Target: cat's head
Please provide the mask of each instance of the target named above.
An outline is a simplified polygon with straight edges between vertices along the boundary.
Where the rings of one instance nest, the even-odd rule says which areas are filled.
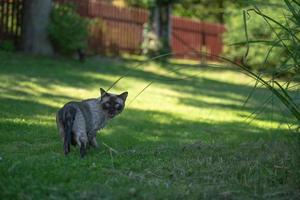
[[[124,92],[120,94],[115,94],[106,92],[103,88],[100,88],[101,97],[101,104],[102,108],[106,113],[109,118],[112,118],[116,116],[122,112],[125,106],[125,102],[128,95],[128,92]]]

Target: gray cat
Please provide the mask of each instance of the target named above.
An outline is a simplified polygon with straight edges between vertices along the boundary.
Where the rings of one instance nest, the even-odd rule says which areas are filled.
[[[125,106],[125,102],[128,94],[128,91],[118,95],[106,92],[104,89],[100,88],[101,96],[98,98],[84,100],[80,102],[70,102],[64,105],[57,113],[56,117],[56,121],[59,132],[63,139],[64,145],[64,152],[66,156],[70,151],[70,144],[75,145],[77,144],[80,148],[80,156],[83,157],[86,153],[86,149],[90,144],[97,149],[98,145],[96,139],[96,135],[97,131],[105,127],[108,121],[116,116],[122,112]]]

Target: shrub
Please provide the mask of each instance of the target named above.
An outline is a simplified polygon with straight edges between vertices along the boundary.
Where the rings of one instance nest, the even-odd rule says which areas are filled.
[[[107,34],[107,27],[105,22],[100,18],[94,18],[89,20],[89,24],[88,28],[89,36],[91,42],[89,44],[89,53],[91,53],[98,54],[96,53],[106,54],[105,49],[103,46],[99,45],[103,40],[105,34]]]
[[[13,41],[9,40],[5,40],[1,42],[0,45],[0,49],[6,51],[12,52],[15,51],[15,47]]]
[[[83,49],[87,47],[88,29],[88,24],[87,20],[79,16],[76,12],[74,6],[67,4],[55,4],[53,10],[51,14],[51,18],[48,30],[49,30],[49,36],[53,43],[55,48],[60,52],[65,54],[69,54],[79,49]]]
[[[283,60],[284,50],[280,48],[274,46],[270,54],[268,52],[270,48],[268,44],[273,41],[276,37],[276,35],[270,27],[266,23],[264,19],[257,15],[250,14],[248,13],[245,19],[247,23],[247,28],[248,40],[251,44],[251,47],[248,52],[247,58],[247,62],[252,69],[264,70],[265,71],[274,69],[278,63],[279,63]],[[227,24],[227,31],[224,35],[224,43],[226,44],[224,50],[224,55],[229,58],[236,61],[240,61],[243,57],[245,53],[246,48],[245,41],[246,38],[245,33],[245,26],[243,16],[243,12],[240,10],[232,10],[226,19]],[[262,8],[264,13],[274,17],[279,14],[282,7],[271,5]],[[278,20],[282,23],[283,17]],[[266,61],[266,56],[269,58]]]
[[[256,6],[245,11],[244,12],[244,28],[247,41],[239,43],[245,46],[245,48],[240,48],[244,50],[243,54],[245,59],[240,63],[233,63],[243,69],[251,77],[257,80],[257,83],[260,83],[269,89],[286,107],[296,119],[300,128],[300,114],[299,97],[289,92],[292,91],[299,92],[299,84],[300,66],[300,31],[300,3],[294,0],[284,0],[283,11],[274,15],[275,12],[266,12]],[[252,63],[247,58],[251,56],[248,52],[252,49],[257,52],[262,52],[255,55],[263,54],[265,58],[259,62],[258,60],[258,66],[264,68],[269,61],[280,60],[274,63],[275,70],[273,70],[266,76],[263,74],[258,74],[248,69],[253,67]],[[251,25],[246,19],[247,15],[251,17],[257,17],[263,20],[264,24],[260,24],[260,28],[258,27],[256,34],[263,30],[269,29],[273,37],[269,37],[257,39],[255,37],[252,39],[248,36],[252,33],[248,30]],[[257,49],[257,47],[252,45],[259,45],[264,43],[265,49]],[[285,79],[280,79],[280,77],[290,75]],[[271,54],[276,54],[272,59]],[[280,53],[279,55],[275,50]]]
[[[149,23],[145,23],[143,29],[143,41],[141,45],[142,52],[144,55],[155,56],[159,50],[160,49],[162,48],[162,44],[161,43],[157,37],[153,30],[151,30]]]

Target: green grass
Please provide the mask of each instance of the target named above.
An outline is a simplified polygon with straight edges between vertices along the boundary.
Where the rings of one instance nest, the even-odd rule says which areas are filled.
[[[96,58],[90,59],[84,64],[69,60],[58,58],[52,59],[0,52],[0,199],[7,199],[300,199],[299,147],[297,143],[297,136],[290,128],[297,124],[274,98],[265,105],[263,112],[255,117],[246,118],[252,113],[260,110],[262,104],[271,94],[265,88],[257,88],[250,101],[242,106],[254,83],[251,79],[239,72],[227,67],[200,67],[194,64],[184,64],[180,63],[162,64],[148,63],[139,68],[133,68],[142,60]],[[83,160],[79,158],[79,149],[73,148],[70,155],[66,157],[63,154],[62,142],[57,133],[55,121],[55,113],[65,102],[98,96],[100,87],[108,88],[118,77],[128,72],[128,76],[119,82],[112,92],[128,91],[130,100],[151,81],[156,82],[130,104],[123,113],[100,132],[97,139],[100,144],[103,142],[119,152],[115,153],[103,145],[99,150],[91,149]],[[183,67],[181,71],[171,72],[174,67]]]

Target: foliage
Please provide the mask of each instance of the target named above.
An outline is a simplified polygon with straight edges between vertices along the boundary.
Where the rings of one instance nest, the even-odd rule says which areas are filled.
[[[154,6],[156,5],[167,4],[173,4],[181,1],[179,0],[126,0],[127,5],[135,7],[139,7],[142,8],[149,9]]]
[[[5,40],[1,42],[0,45],[0,50],[8,51],[11,52],[15,51],[15,46],[13,42],[14,41],[9,40]]]
[[[271,42],[275,37],[275,35],[271,29],[261,17],[257,15],[246,15],[247,25],[248,23],[247,30],[248,38],[250,42],[255,41],[267,41],[263,42],[251,43],[252,47],[249,50],[247,57],[247,63],[254,69],[258,69],[265,70],[268,68],[274,68],[276,64],[280,62],[283,58],[283,53],[282,49],[278,48],[273,48],[272,53],[268,54],[268,51],[269,48],[267,44]],[[233,10],[230,15],[228,15],[226,20],[227,24],[226,25],[227,31],[224,35],[224,44],[225,42],[224,54],[225,56],[234,60],[239,61],[243,58],[246,50],[244,43],[245,37],[243,13],[242,11]],[[268,7],[264,9],[264,12],[274,15],[278,14],[280,8],[270,8]],[[267,54],[269,58],[268,59],[267,63],[263,64]]]
[[[160,50],[162,45],[157,36],[152,29],[151,31],[151,29],[149,23],[146,23],[143,28],[143,41],[141,47],[143,55],[155,56],[159,50],[159,48]]]
[[[96,38],[97,41],[101,41],[103,40],[103,36],[104,34],[108,34],[107,31],[107,27],[105,22],[100,18],[91,18],[93,19],[89,19],[89,27],[88,25],[89,38]],[[91,42],[89,45],[90,49],[91,49],[95,52],[91,52],[95,54],[99,53],[104,54],[107,52],[103,52],[103,48],[96,42]]]
[[[274,37],[273,39],[250,40],[248,32],[248,24],[245,18],[246,16],[246,11],[244,14],[246,41],[243,45],[246,45],[246,50],[241,64],[237,64],[259,83],[265,86],[282,102],[298,121],[300,126],[300,107],[298,103],[298,96],[291,95],[290,91],[295,89],[290,87],[290,83],[295,80],[299,80],[300,70],[300,60],[299,51],[300,47],[299,42],[300,18],[300,4],[292,0],[284,0],[286,11],[282,13],[282,18],[286,20],[283,24],[280,20],[280,16],[273,16],[263,11],[256,6],[253,8],[247,10],[248,15],[251,12],[258,17],[262,18],[265,22],[265,26],[269,27]],[[281,54],[275,51],[275,55],[282,59],[275,63],[274,62],[276,68],[271,71],[271,79],[260,74],[256,74],[247,69],[252,67],[251,63],[248,62],[248,58],[250,50],[253,49],[253,44],[257,44],[260,43],[264,43],[268,48],[265,53],[265,59],[261,63],[261,68],[264,68],[266,64],[270,63],[269,61],[276,48],[280,50]],[[288,74],[290,74],[289,79],[284,83],[279,83],[279,78]]]
[[[264,104],[266,105],[273,101],[273,96],[278,98],[285,107],[293,116],[297,120],[298,126],[295,130],[299,133],[300,125],[299,87],[299,82],[292,82],[295,81],[299,81],[299,44],[299,31],[300,25],[299,21],[300,13],[300,4],[293,0],[284,0],[286,10],[283,14],[286,23],[281,23],[278,16],[273,17],[254,5],[254,7],[249,9],[243,13],[244,21],[244,26],[246,41],[241,43],[245,45],[246,49],[244,53],[243,58],[240,62],[235,62],[225,57],[220,57],[221,60],[226,61],[240,68],[250,77],[256,80],[254,88],[246,100],[245,105],[250,98],[251,98],[254,91],[260,84],[264,86],[272,92],[272,95],[267,98]],[[251,48],[253,48],[253,44],[259,44],[263,43],[270,48],[267,49],[265,60],[260,64],[263,68],[268,62],[271,54],[274,48],[278,48],[282,50],[282,52],[286,52],[286,55],[282,54],[280,55],[285,59],[281,62],[277,62],[275,70],[272,70],[266,77],[264,73],[257,73],[251,69],[253,68],[247,59]],[[274,40],[249,40],[248,24],[246,17],[251,12],[262,18],[275,36]],[[288,74],[292,75],[288,78],[284,79],[285,82],[280,81],[281,76],[285,76]],[[298,144],[298,150],[300,144],[300,137],[298,134],[296,138]],[[299,156],[299,150],[294,152]],[[291,94],[295,91],[297,95]]]
[[[180,1],[174,5],[173,12],[175,15],[180,16],[197,19],[207,22],[218,23],[227,23],[226,19],[229,19],[226,16],[230,15],[232,11],[241,10],[241,9],[253,4],[260,5],[266,5],[272,1],[277,1],[275,0],[219,0],[186,0]]]
[[[192,18],[207,22],[214,23],[222,23],[220,24],[226,23],[226,17],[232,10],[232,8],[236,9],[240,9],[252,3],[248,0],[247,1],[241,0],[186,0],[174,5],[173,11],[174,15],[185,17]]]
[[[138,7],[148,9],[154,4],[155,0],[126,0],[127,5],[135,7]]]
[[[246,106],[242,106],[243,101],[252,88],[248,85],[251,79],[227,67],[201,67],[188,63],[176,63],[160,65],[149,63],[139,68],[133,67],[140,62],[131,60],[89,59],[84,63],[40,57],[30,57],[18,54],[0,52],[0,108],[1,112],[0,119],[0,199],[7,199],[227,199],[299,199],[299,163],[296,157],[294,136],[285,124],[285,120],[290,120],[289,116],[284,116],[278,112],[273,113],[271,104],[267,105],[265,111],[250,124],[244,117],[255,111],[269,93],[266,88],[258,88],[255,92],[254,97]],[[55,114],[59,107],[69,101],[98,96],[100,87],[108,88],[115,79],[128,72],[128,76],[113,88],[111,92],[129,91],[128,103],[124,112],[110,123],[98,136],[99,145],[103,142],[119,152],[115,153],[104,145],[98,150],[90,149],[86,158],[80,160],[78,150],[73,147],[70,156],[64,157],[62,150],[62,142],[58,135],[55,123]],[[133,102],[129,103],[142,87],[154,79],[154,84]],[[280,104],[274,100],[274,110],[280,110]],[[182,67],[182,70],[172,73],[172,69]]]
[[[127,4],[131,6],[142,7],[150,10],[150,14],[147,25],[145,24],[143,32],[144,39],[141,47],[143,53],[149,56],[155,56],[168,53],[170,52],[169,35],[169,28],[170,20],[169,15],[173,11],[169,10],[170,6],[179,1],[175,0],[127,0]],[[167,56],[160,59],[165,62],[168,58]]]
[[[60,52],[67,54],[72,53],[77,50],[86,48],[88,35],[88,24],[86,20],[79,16],[76,12],[74,7],[70,4],[55,4],[51,16],[51,21],[49,27],[49,35],[55,46]]]
[[[282,28],[285,27],[294,26],[291,31],[296,31],[295,24],[294,22],[296,18],[292,19],[288,17],[291,12],[286,4],[275,1],[270,1],[263,4],[258,4],[254,3],[244,8],[247,11],[243,17],[243,11],[232,8],[230,13],[226,16],[226,23],[227,31],[224,35],[224,44],[225,42],[224,56],[236,61],[241,61],[247,50],[247,63],[250,68],[266,72],[277,73],[281,70],[281,63],[291,62],[290,61],[287,49],[282,44],[279,40],[283,39],[288,46],[295,44],[294,39],[290,38],[287,29]],[[268,19],[258,14],[257,12],[262,13],[270,19]],[[247,36],[245,33],[245,23],[247,26]],[[278,24],[284,25],[282,27]]]
[[[186,0],[174,5],[173,13],[178,16],[186,17],[201,20],[207,22],[214,22],[223,23],[223,15],[226,10],[226,8],[230,5],[235,3],[235,1],[229,0]]]

